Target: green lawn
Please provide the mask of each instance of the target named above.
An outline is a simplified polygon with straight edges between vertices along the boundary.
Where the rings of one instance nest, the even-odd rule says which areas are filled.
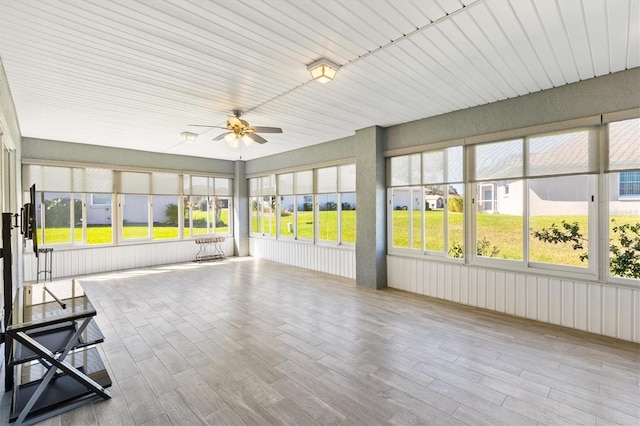
[[[584,250],[574,250],[570,243],[562,244],[553,244],[540,241],[532,236],[532,232],[547,228],[553,223],[560,225],[562,219],[570,223],[577,222],[584,237],[588,237],[587,216],[536,216],[530,218],[531,235],[529,239],[530,249],[530,261],[584,267],[588,267],[588,261],[582,262],[579,258],[580,254],[588,250],[588,245],[584,243]],[[478,214],[477,216],[477,233],[479,239],[486,239],[491,247],[496,246],[499,251],[496,257],[522,261],[523,253],[523,220],[521,216],[498,214]],[[444,216],[442,211],[425,211],[425,245],[428,250],[444,251]],[[409,212],[404,210],[395,210],[393,214],[393,247],[404,248],[409,248]],[[463,240],[463,213],[449,213],[449,229],[450,247],[454,240],[462,244]],[[421,211],[413,211],[413,223],[414,235],[420,236],[421,224]],[[614,219],[618,225],[638,222],[638,216],[616,216]],[[421,250],[422,241],[416,238],[411,246],[415,249]]]
[[[87,226],[87,244],[109,244],[113,242],[111,226]],[[71,244],[71,230],[68,228],[46,228],[45,235],[45,242],[39,241],[40,244]],[[153,239],[158,240],[175,239],[179,238],[179,228],[176,226],[166,226],[154,226],[153,231]],[[149,230],[147,226],[124,225],[123,230],[123,239],[136,239],[149,237]],[[193,233],[195,235],[211,234],[211,228],[208,233],[205,222],[205,227],[201,228],[194,224]],[[193,210],[193,219],[206,219],[207,215],[206,211]],[[74,228],[74,237],[76,242],[82,242],[82,228]],[[228,210],[223,210],[221,214],[221,220],[228,225]],[[216,228],[215,233],[228,233],[228,226]],[[186,226],[184,231],[186,239],[190,237],[190,230]],[[38,236],[42,235],[42,231],[40,227],[38,230]]]
[[[338,230],[337,221],[338,218],[337,211],[321,211],[319,214],[320,225],[319,238],[322,241],[337,241],[337,234]],[[341,237],[341,241],[347,243],[355,243],[356,239],[356,210],[346,210],[341,212],[342,233]],[[269,235],[269,229],[271,229],[270,235],[275,236],[276,224],[276,215],[260,217],[257,211],[252,211],[251,226],[252,233],[259,233],[264,232]],[[313,239],[313,225],[314,216],[313,212],[309,211],[298,212],[298,238],[303,239]],[[294,238],[294,215],[281,216],[281,237]],[[271,221],[271,228],[269,228],[269,223],[262,224],[262,220]],[[262,225],[266,225],[264,231]]]

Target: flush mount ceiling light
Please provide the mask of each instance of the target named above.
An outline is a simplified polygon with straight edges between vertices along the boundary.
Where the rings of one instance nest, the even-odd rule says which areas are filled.
[[[307,66],[307,70],[310,72],[313,79],[321,83],[325,83],[333,79],[341,66],[325,58],[322,58],[308,65]]]
[[[198,135],[199,134],[195,133],[185,131],[181,133],[181,138],[182,136],[183,141],[188,142],[194,142],[198,136]]]

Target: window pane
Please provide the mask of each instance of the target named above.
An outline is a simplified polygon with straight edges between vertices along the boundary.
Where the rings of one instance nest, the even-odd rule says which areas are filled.
[[[423,154],[423,183],[426,184],[444,183],[444,151],[434,151],[432,152],[427,152]]]
[[[339,166],[338,170],[339,176],[339,183],[338,192],[356,192],[356,168],[355,164],[347,165]]]
[[[316,170],[317,176],[317,193],[324,193],[337,192],[337,167],[330,167]]]
[[[260,195],[260,182],[261,178],[253,178],[249,179],[249,195],[251,196],[255,196]]]
[[[123,239],[128,239],[149,238],[149,195],[143,195],[127,194],[122,196],[123,209],[122,235]]]
[[[313,239],[314,228],[313,224],[314,216],[313,194],[307,194],[305,195],[296,195],[297,211],[296,223],[297,225],[297,231],[296,235],[297,239]]]
[[[150,173],[124,172],[120,172],[120,190],[119,192],[127,194],[150,194],[151,190],[150,185]]]
[[[342,243],[356,243],[356,192],[344,193],[340,194],[341,208],[341,235],[340,239]]]
[[[318,202],[319,210],[318,214],[319,220],[318,233],[319,231],[318,239],[324,241],[338,242],[338,197],[336,193],[330,194],[322,194],[318,195]]]
[[[284,174],[278,175],[278,194],[289,195],[294,193],[293,182],[293,173]]]
[[[523,167],[523,140],[519,139],[518,140],[478,145],[474,145],[475,159],[475,168],[474,181],[515,177],[522,177],[524,172]]]
[[[403,188],[394,188],[392,192],[392,246],[399,248],[409,248],[409,234],[410,230],[409,225],[410,197],[410,188],[405,187]]]
[[[425,195],[425,249],[430,251],[444,252],[445,235],[444,231],[445,207],[446,194],[445,189],[448,185],[428,185],[424,187]]]
[[[522,214],[523,204],[523,197],[522,180],[509,183],[510,193],[505,196],[505,187],[509,182],[502,180],[489,182],[479,182],[476,186],[477,194],[476,203],[477,255],[483,257],[495,257],[513,260],[523,260],[523,218]]]
[[[313,192],[313,173],[310,169],[309,171],[296,172],[295,175],[294,185],[294,190],[295,194],[308,194]]]
[[[262,196],[262,215],[263,219],[264,235],[275,237],[276,235],[276,197],[272,195]]]
[[[610,274],[613,276],[640,279],[640,250],[636,250],[640,243],[640,193],[634,197],[618,195],[616,189],[618,187],[624,173],[613,173],[609,175],[610,189],[609,212],[610,219],[609,234],[611,245],[610,254]]]
[[[529,138],[528,143],[529,156],[528,159],[528,176],[534,176],[557,175],[577,173],[585,173],[590,171],[589,131],[581,131],[579,132],[566,133],[541,137]]]
[[[413,154],[409,156],[409,168],[410,166],[409,174],[410,180],[409,185],[417,185],[421,184],[421,171],[422,173],[421,166],[421,154]]]
[[[75,179],[78,174],[74,173],[74,191],[79,192],[94,192],[109,193],[113,191],[113,171],[109,169],[97,168],[87,168],[81,171],[84,172],[79,175],[82,176],[83,182],[76,182]]]
[[[457,146],[455,147],[447,148],[446,153],[447,151],[447,175],[446,182],[463,182],[463,146]]]
[[[392,157],[390,160],[391,164],[391,186],[399,186],[408,185],[410,182],[410,177],[409,156],[400,156],[396,157]]]
[[[530,261],[588,268],[588,259],[581,260],[580,256],[588,254],[588,218],[590,193],[589,188],[589,175],[533,179],[529,180],[529,225],[530,229],[529,240],[530,247],[529,252]],[[574,241],[566,242],[556,242],[546,241],[545,236],[552,237],[557,230],[564,236],[574,235]],[[513,189],[508,196],[513,194]]]
[[[153,198],[153,240],[166,239],[177,239],[179,236],[178,222],[179,224],[178,200],[178,196],[163,196],[155,195]]]
[[[23,185],[28,185],[25,189],[26,190],[30,185],[35,184],[37,189],[44,191],[72,191],[72,169],[67,167],[44,166],[34,165],[25,165],[23,168]]]
[[[230,233],[230,205],[231,199],[228,197],[214,197],[213,202],[214,202],[215,212],[214,222],[215,226],[215,232],[221,234],[226,234]]]
[[[167,173],[153,172],[151,176],[152,176],[152,193],[155,194],[176,195],[180,194],[180,186],[181,184],[180,175],[175,173]]]
[[[640,157],[638,149],[640,142],[640,118],[622,121],[609,124],[609,170],[625,170],[640,169]]]
[[[70,194],[66,193],[44,193],[44,218],[45,224],[43,244],[66,244],[71,243],[71,201]],[[81,205],[80,208],[80,216],[81,214]]]
[[[74,224],[73,231],[74,236],[73,240],[74,244],[83,244],[83,219],[82,214],[83,198],[83,194],[74,194],[74,209],[72,209],[73,216],[72,223]]]
[[[86,214],[87,236],[87,244],[110,244],[113,242],[112,213],[112,194],[86,194],[91,202],[87,203]]]
[[[264,195],[275,195],[276,191],[275,182],[275,177],[274,175],[270,175],[261,178],[261,194]]]
[[[464,257],[464,218],[463,213],[464,201],[464,184],[450,184],[447,205],[448,233],[448,255],[451,257],[460,258]]]
[[[220,196],[227,196],[232,195],[232,190],[231,179],[225,178],[214,178],[214,194]]]
[[[262,219],[261,208],[262,210],[261,199],[263,197],[251,197],[250,200],[251,227],[250,232],[254,234],[262,234]]]
[[[291,194],[286,196],[280,196],[280,236],[290,238],[294,237],[294,224],[295,198]]]
[[[411,187],[411,230],[412,228],[411,237],[411,247],[416,250],[423,250],[422,226],[423,214],[423,203],[422,198],[423,186]]]
[[[211,220],[213,216],[213,207],[210,198],[207,196],[190,196],[192,232],[191,236],[195,236],[213,233],[213,228]]]
[[[182,200],[184,211],[183,234],[184,238],[190,238],[192,233],[191,226],[191,217],[192,215],[191,210],[191,206],[189,200],[190,196],[183,196],[181,202]]]
[[[212,178],[201,176],[191,176],[191,185],[190,194],[195,195],[206,196],[211,193],[210,189],[210,185]]]

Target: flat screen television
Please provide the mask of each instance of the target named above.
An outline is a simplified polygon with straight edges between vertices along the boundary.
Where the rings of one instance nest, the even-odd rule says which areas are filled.
[[[30,201],[24,205],[22,211],[22,216],[21,231],[24,238],[32,240],[33,249],[36,257],[38,256],[37,231],[36,208],[36,194],[35,183],[30,188]]]

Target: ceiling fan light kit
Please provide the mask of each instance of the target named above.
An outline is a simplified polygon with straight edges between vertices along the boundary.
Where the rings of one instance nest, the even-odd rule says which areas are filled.
[[[307,64],[307,69],[310,73],[313,79],[321,83],[325,83],[332,80],[338,71],[341,66],[325,58],[322,58],[318,60],[308,65]]]
[[[224,137],[224,139],[230,147],[235,148],[239,147],[238,146],[238,138],[236,134],[234,133],[227,133]]]
[[[222,128],[228,131],[219,135],[211,140],[216,141],[224,139],[229,146],[237,149],[240,138],[247,147],[254,142],[263,144],[268,141],[257,133],[282,133],[282,129],[274,127],[254,126],[250,126],[247,121],[240,119],[242,112],[238,110],[233,110],[234,116],[228,116],[226,127],[207,125],[201,125],[193,124],[189,126],[197,127]],[[185,141],[194,140],[199,134],[189,132],[182,132],[181,135]],[[193,136],[193,140],[187,138]]]

